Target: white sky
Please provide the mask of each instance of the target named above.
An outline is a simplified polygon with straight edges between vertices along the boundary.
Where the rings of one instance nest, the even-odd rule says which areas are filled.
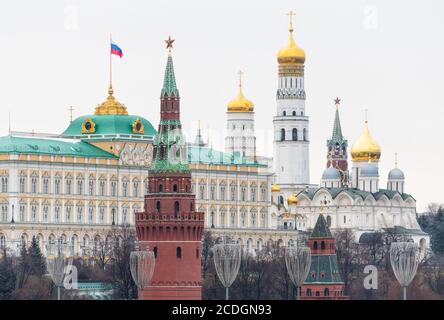
[[[116,97],[127,106],[130,113],[144,116],[157,128],[159,116],[159,97],[166,60],[165,40],[170,33],[175,40],[174,57],[176,77],[181,95],[182,120],[189,139],[194,139],[198,118],[202,123],[205,141],[210,127],[213,147],[223,149],[226,103],[236,95],[238,69],[245,71],[244,89],[246,96],[254,102],[259,154],[272,155],[272,117],[276,111],[275,95],[277,84],[276,52],[288,42],[288,19],[285,13],[292,9],[297,14],[294,20],[296,42],[306,51],[306,112],[310,117],[311,155],[311,181],[317,184],[325,164],[326,140],[331,134],[334,112],[333,99],[338,95],[342,100],[340,112],[343,132],[349,140],[350,147],[360,134],[365,109],[369,110],[369,129],[382,148],[380,168],[382,187],[386,182],[386,177],[394,162],[394,153],[399,152],[399,165],[407,175],[406,190],[417,199],[420,213],[430,201],[444,202],[442,195],[444,148],[442,85],[444,70],[444,25],[442,1],[372,0],[260,1],[256,0],[192,1],[117,1],[51,0],[41,1],[24,0],[3,2],[0,7],[0,135],[8,133],[8,110],[12,116],[12,129],[61,133],[69,123],[68,105],[75,106],[74,116],[93,113],[95,105],[105,100],[108,82],[109,33],[125,53],[122,59],[114,58],[113,81]]]

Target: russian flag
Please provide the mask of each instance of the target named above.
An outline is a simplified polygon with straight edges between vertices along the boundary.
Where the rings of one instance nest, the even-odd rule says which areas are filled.
[[[111,54],[113,54],[119,56],[121,58],[123,56],[123,52],[120,47],[118,47],[115,43],[111,42]]]

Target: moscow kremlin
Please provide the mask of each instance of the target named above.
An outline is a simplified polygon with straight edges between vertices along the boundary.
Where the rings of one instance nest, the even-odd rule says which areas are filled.
[[[399,239],[406,239],[417,246],[422,258],[430,253],[431,236],[422,230],[417,220],[416,200],[408,191],[408,168],[401,169],[396,161],[389,172],[380,172],[379,161],[385,153],[395,154],[395,150],[385,150],[371,133],[376,126],[366,118],[362,123],[362,134],[349,142],[341,126],[341,98],[331,97],[331,136],[325,137],[325,167],[319,181],[310,181],[310,133],[317,129],[310,126],[310,106],[305,103],[310,91],[305,82],[305,65],[311,60],[295,40],[293,12],[289,12],[288,40],[277,52],[276,67],[277,88],[270,88],[270,95],[275,96],[274,117],[269,120],[273,125],[273,157],[257,153],[255,129],[255,114],[262,112],[247,96],[240,71],[237,94],[226,106],[226,133],[224,150],[217,150],[202,138],[200,127],[193,141],[186,141],[180,116],[189,112],[190,106],[181,102],[181,97],[188,94],[179,90],[173,63],[174,47],[182,45],[170,36],[166,41],[166,64],[159,104],[160,119],[157,128],[142,115],[131,114],[130,109],[116,99],[118,90],[110,81],[107,98],[88,113],[73,119],[62,133],[44,134],[11,131],[0,139],[0,175],[1,179],[0,248],[18,256],[23,248],[36,241],[43,256],[50,256],[53,248],[64,243],[69,250],[68,256],[92,264],[98,264],[102,243],[107,248],[124,239],[115,236],[117,228],[126,228],[135,233],[136,239],[142,246],[141,252],[150,252],[156,263],[148,285],[138,287],[138,300],[201,300],[206,247],[203,241],[206,233],[210,232],[215,244],[238,245],[242,256],[258,257],[277,248],[290,250],[304,243],[311,256],[306,278],[295,287],[297,299],[350,300],[340,270],[335,242],[335,232],[347,230],[355,244],[365,243],[375,236],[388,233]],[[142,265],[140,261],[131,266],[136,281],[144,278]],[[125,58],[124,51],[112,41],[110,54]]]

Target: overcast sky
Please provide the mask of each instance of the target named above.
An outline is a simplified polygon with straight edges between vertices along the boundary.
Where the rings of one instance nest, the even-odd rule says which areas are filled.
[[[145,117],[157,128],[159,117],[159,97],[166,60],[165,40],[170,33],[175,40],[173,53],[177,81],[181,96],[182,121],[189,140],[194,138],[198,119],[201,120],[205,141],[209,133],[214,147],[223,149],[226,103],[237,94],[237,71],[244,70],[244,94],[254,102],[259,154],[272,156],[272,118],[276,111],[277,66],[276,53],[288,41],[288,11],[294,10],[295,41],[306,51],[306,112],[310,117],[310,133],[311,181],[318,184],[326,159],[326,140],[331,134],[334,115],[334,99],[337,95],[343,100],[340,109],[343,133],[348,137],[350,147],[360,134],[365,114],[364,110],[368,108],[370,132],[383,148],[380,166],[381,184],[385,186],[388,172],[394,165],[394,152],[399,153],[399,166],[406,174],[406,191],[417,199],[419,212],[423,211],[429,202],[443,202],[442,185],[444,178],[443,112],[444,36],[443,1],[372,0],[260,1],[256,0],[192,1],[145,1],[21,0],[2,3],[0,13],[0,135],[8,133],[8,111],[11,112],[13,130],[61,133],[69,123],[69,105],[75,106],[74,116],[93,113],[95,106],[105,99],[109,79],[109,34],[123,50],[124,58],[113,58],[113,82],[116,98],[127,106],[129,113]]]

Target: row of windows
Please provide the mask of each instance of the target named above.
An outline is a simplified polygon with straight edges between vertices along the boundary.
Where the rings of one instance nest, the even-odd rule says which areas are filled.
[[[280,86],[283,87],[288,88],[288,85],[291,89],[294,85],[295,88],[302,88],[303,86],[303,78],[284,77],[282,78],[280,78]]]
[[[216,223],[216,212],[211,210],[210,215],[209,227],[213,228],[218,227],[222,228],[229,227],[237,227],[238,223],[235,210],[231,209],[229,215],[229,225],[227,224],[226,217],[226,210],[220,210],[219,214],[219,218]],[[257,220],[260,217],[254,212],[250,212],[250,222],[249,227],[259,227],[257,226],[266,227],[266,214],[261,212],[260,221],[259,223]],[[240,217],[240,227],[246,227],[246,219],[247,215],[246,212],[241,212]]]
[[[298,141],[299,139],[298,134],[298,130],[297,128],[293,128],[291,131],[291,140],[294,141]],[[286,132],[284,128],[281,128],[280,131],[280,141],[285,141],[286,139]],[[303,128],[302,133],[302,139],[303,141],[307,141],[307,132],[306,128]]]
[[[91,196],[97,195],[102,196],[117,196],[118,191],[117,188],[117,181],[113,180],[109,183],[110,187],[108,191],[107,181],[99,179],[97,184],[95,179],[88,179],[86,193]],[[136,197],[140,196],[140,182],[136,179],[131,183],[127,180],[122,180],[120,193],[122,197],[127,197],[131,196]],[[66,177],[64,183],[65,185],[64,194],[74,194],[74,180]],[[42,177],[41,193],[46,194],[50,194],[50,178]],[[62,178],[55,177],[53,182],[54,186],[53,190],[54,194],[62,194]],[[83,179],[76,179],[76,188],[75,190],[76,194],[81,195],[85,194],[85,184]],[[39,193],[39,182],[37,177],[32,177],[30,183],[30,192],[34,194]],[[27,193],[27,188],[26,177],[20,177],[19,182],[19,193]],[[2,192],[8,192],[7,177],[4,188],[3,185],[3,179],[2,182]],[[145,192],[147,192],[148,184],[144,183]],[[130,195],[130,185],[132,192]]]
[[[182,248],[179,246],[177,247],[176,248],[176,257],[177,259],[181,259],[183,256],[182,252]],[[159,256],[159,250],[157,246],[156,245],[153,249],[154,257],[157,259]],[[195,258],[198,259],[200,258],[200,253],[199,249],[196,249],[196,253]]]
[[[291,116],[297,116],[297,112],[296,111],[292,111]],[[287,112],[285,110],[282,112],[282,116],[287,116]],[[302,111],[300,111],[300,116],[303,116],[304,114],[304,112]]]
[[[227,186],[223,185],[219,185],[219,197],[217,200],[226,201],[237,201],[237,186],[229,186],[229,194],[227,199]],[[257,187],[254,186],[250,187],[249,198],[248,200],[247,195],[247,187],[241,186],[240,189],[239,201],[246,201],[257,202]],[[216,195],[217,186],[213,184],[209,186],[208,200],[216,201]],[[206,185],[202,183],[203,184],[199,184],[199,191],[197,195],[197,199],[206,200]],[[260,201],[265,202],[266,198],[267,187],[260,187]]]
[[[85,211],[85,207],[77,206],[75,210],[72,206],[64,206],[64,213],[62,213],[62,207],[57,205],[52,213],[49,206],[45,205],[41,208],[41,214],[40,214],[38,205],[31,205],[28,213],[25,205],[20,205],[19,208],[18,215],[14,217],[14,221],[19,222],[28,222],[35,223],[39,222],[48,223],[71,223],[106,224],[112,221],[117,223],[116,218],[117,208],[111,208],[111,216],[108,218],[108,213],[105,207],[99,207],[97,216],[96,216],[94,207],[88,207]],[[0,221],[6,223],[13,217],[9,218],[8,209],[8,205],[2,205],[0,213]],[[120,219],[120,223],[129,223],[129,207],[122,207]],[[139,208],[133,208],[133,213],[137,212]]]

